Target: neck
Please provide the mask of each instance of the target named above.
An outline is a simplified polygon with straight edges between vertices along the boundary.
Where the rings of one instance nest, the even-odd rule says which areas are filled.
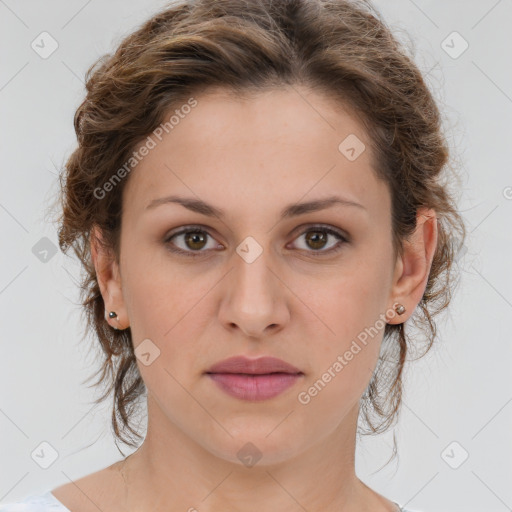
[[[148,395],[148,428],[146,438],[140,448],[132,454],[119,466],[125,483],[125,512],[138,510],[169,511],[180,510],[210,512],[234,509],[240,512],[280,509],[299,512],[335,510],[341,512],[359,512],[364,510],[395,511],[396,506],[364,485],[355,475],[355,438],[357,423],[358,407],[353,408],[338,428],[334,429],[331,434],[299,454],[279,460],[275,456],[271,462],[266,464],[264,456],[252,466],[229,460],[204,448],[162,415],[162,411]]]

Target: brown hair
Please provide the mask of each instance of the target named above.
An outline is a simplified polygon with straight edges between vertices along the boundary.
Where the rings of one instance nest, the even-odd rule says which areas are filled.
[[[465,237],[465,227],[447,187],[448,151],[438,107],[418,68],[369,2],[344,0],[199,0],[174,3],[151,18],[123,40],[114,54],[103,56],[88,69],[86,76],[87,96],[77,110],[73,121],[79,145],[66,162],[60,197],[62,214],[59,218],[59,246],[64,253],[71,246],[85,269],[80,295],[88,327],[94,329],[99,340],[103,359],[97,383],[108,385],[105,392],[96,402],[104,401],[113,391],[112,425],[116,438],[134,448],[142,437],[131,425],[137,400],[146,390],[136,364],[130,329],[114,331],[105,320],[105,307],[90,254],[91,229],[99,226],[104,244],[119,259],[119,241],[124,179],[99,200],[97,192],[131,157],[135,148],[165,120],[165,115],[195,94],[218,85],[238,95],[286,85],[303,85],[328,95],[357,116],[367,130],[375,157],[374,172],[388,184],[392,200],[393,243],[396,251],[401,251],[402,243],[415,228],[417,210],[422,206],[435,209],[438,219],[438,242],[425,292],[411,320],[424,334],[427,352],[434,342],[437,327],[432,318],[448,305],[455,283],[454,262]],[[361,413],[373,434],[385,431],[399,415],[402,391],[402,372],[408,350],[420,343],[405,324],[386,325],[380,360],[361,401]]]

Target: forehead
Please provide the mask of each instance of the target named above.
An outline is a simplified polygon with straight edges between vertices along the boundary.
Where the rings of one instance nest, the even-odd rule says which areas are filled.
[[[239,211],[263,205],[280,207],[285,203],[330,195],[333,191],[344,192],[346,197],[366,203],[370,207],[375,200],[390,208],[386,185],[375,177],[370,141],[358,119],[337,102],[319,93],[296,86],[240,95],[220,89],[213,89],[194,97],[195,107],[181,110],[179,106],[173,108],[164,119],[176,113],[173,124],[158,137],[152,135],[155,145],[139,162],[130,174],[122,202],[134,213],[142,213],[150,202],[156,198],[177,193],[196,196],[219,205],[223,201]]]

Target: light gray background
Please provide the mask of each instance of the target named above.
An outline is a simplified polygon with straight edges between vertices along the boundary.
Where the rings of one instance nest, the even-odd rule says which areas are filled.
[[[362,440],[357,452],[357,474],[371,487],[408,508],[424,512],[499,512],[512,509],[512,405],[510,320],[512,316],[511,230],[512,200],[511,145],[512,96],[511,37],[512,5],[510,1],[483,0],[475,1],[380,0],[375,3],[402,40],[408,32],[416,48],[416,60],[434,89],[444,114],[450,142],[464,175],[459,207],[468,225],[469,237],[460,261],[463,279],[449,311],[440,322],[440,338],[429,356],[406,367],[406,391],[401,419],[396,429],[400,459],[379,470],[391,454],[392,433]],[[45,236],[57,246],[56,228],[47,221],[44,214],[57,189],[57,172],[75,146],[72,117],[84,94],[83,75],[97,57],[114,49],[124,35],[166,3],[162,1],[28,1],[0,0],[0,29],[2,64],[0,71],[1,162],[0,215],[2,242],[0,277],[1,352],[0,365],[0,502],[11,502],[28,494],[52,488],[103,468],[121,458],[110,435],[110,404],[92,408],[95,393],[82,382],[96,367],[86,345],[79,342],[82,329],[75,282],[79,264],[58,252],[43,263],[32,250]],[[48,469],[41,469],[30,456],[43,440],[51,444],[60,456]],[[60,46],[48,59],[42,59],[30,46],[42,31],[48,31]],[[444,40],[456,53],[464,42],[449,35],[456,30],[470,45],[457,59],[448,55],[441,45]],[[458,464],[465,451],[470,457],[456,469],[449,466]]]

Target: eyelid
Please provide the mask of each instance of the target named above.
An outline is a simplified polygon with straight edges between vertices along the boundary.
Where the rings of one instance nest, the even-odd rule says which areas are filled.
[[[294,235],[297,231],[301,234],[316,228],[325,230],[333,233],[339,236],[349,243],[350,239],[349,234],[340,228],[338,228],[329,224],[321,223],[307,223],[297,226],[292,232]]]
[[[314,257],[319,256],[336,254],[341,249],[340,244],[343,245],[351,242],[351,237],[345,231],[328,224],[318,223],[310,223],[308,224],[303,224],[295,228],[292,233],[299,231],[294,240],[299,237],[316,228],[320,231],[322,230],[338,238],[338,244],[326,250],[321,250],[315,251],[313,250],[299,249],[299,251],[304,251],[310,254]],[[166,234],[164,238],[164,244],[168,245],[171,252],[193,257],[204,256],[214,249],[202,250],[195,251],[189,250],[185,250],[175,247],[170,247],[170,242],[172,238],[190,232],[196,231],[203,232],[208,236],[214,239],[216,238],[210,232],[210,228],[199,224],[184,225]]]

